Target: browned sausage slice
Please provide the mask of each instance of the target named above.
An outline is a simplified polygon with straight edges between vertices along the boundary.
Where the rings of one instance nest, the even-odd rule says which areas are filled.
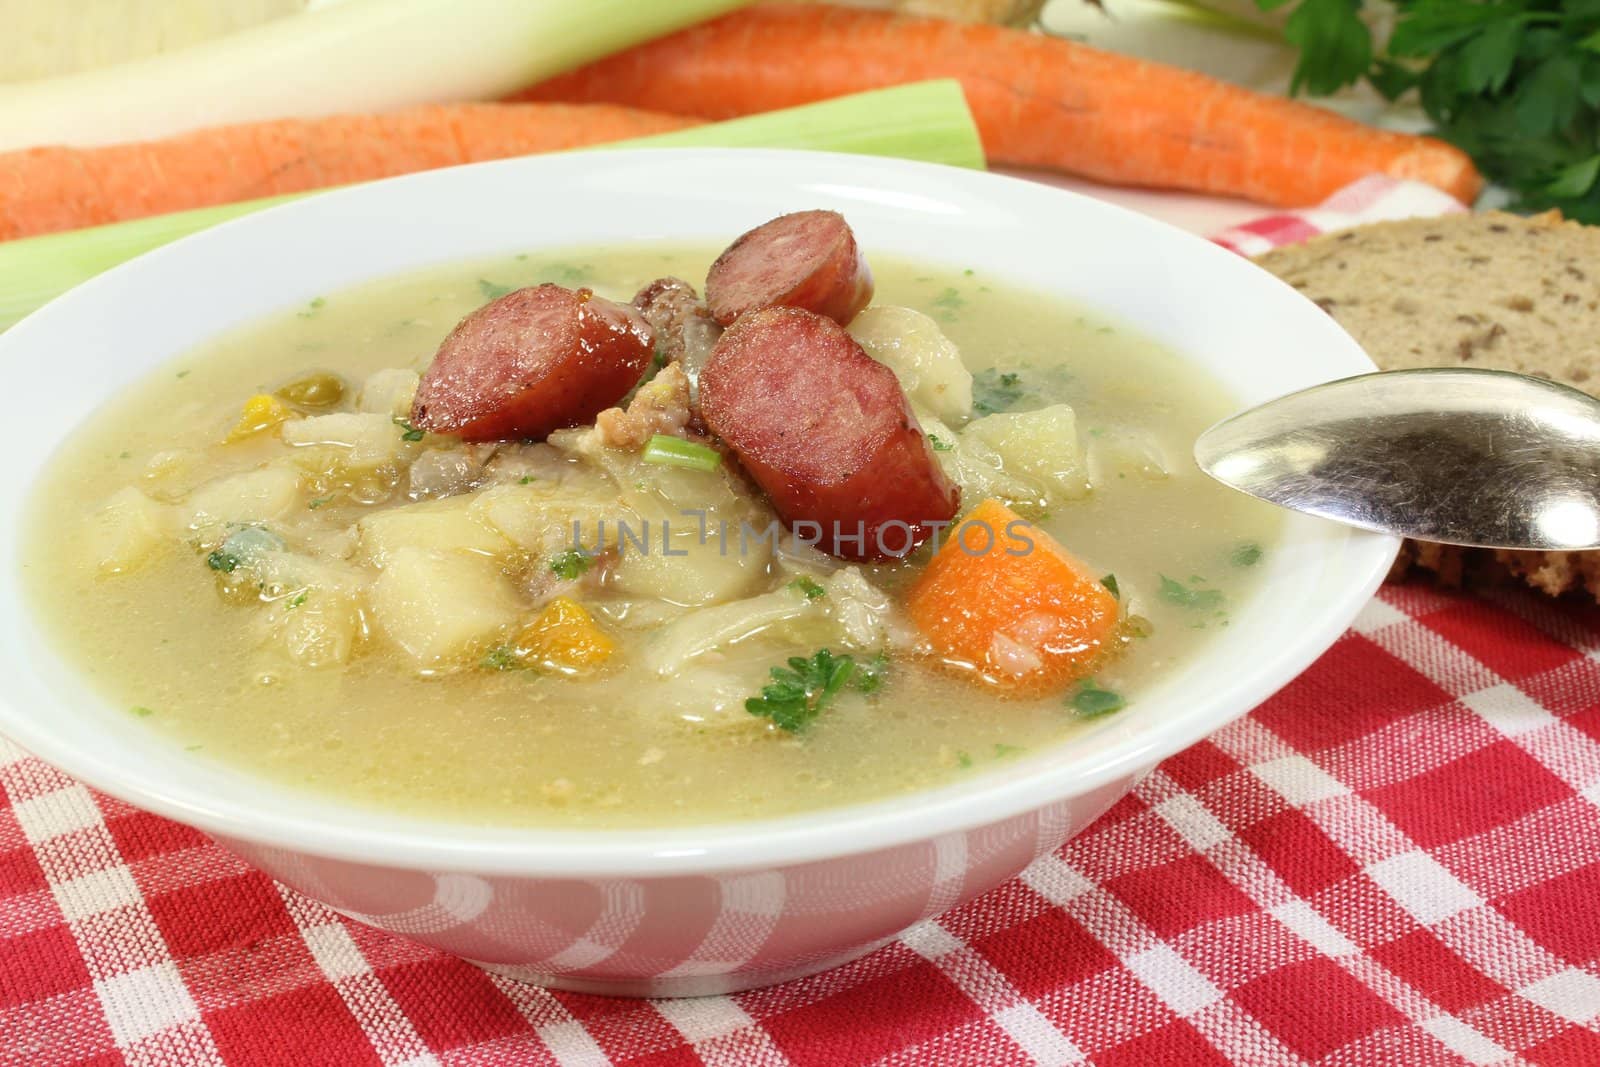
[[[709,427],[733,449],[748,472],[768,495],[779,515],[798,536],[820,535],[815,547],[848,560],[877,560],[904,555],[957,513],[960,491],[945,476],[892,370],[873,359],[832,319],[794,308],[772,308],[742,316],[719,340],[700,379],[702,412]]]
[[[873,278],[845,218],[834,211],[811,210],[781,216],[740,236],[715,260],[707,276],[706,300],[713,319],[726,327],[740,315],[767,307],[784,306],[804,309],[846,324],[872,300]]]
[[[636,309],[599,298],[588,289],[570,290],[551,283],[511,292],[466,316],[443,342],[418,387],[411,414],[412,425],[432,432],[455,434],[467,440],[542,439],[555,429],[583,424],[622,398],[642,375],[652,356],[653,332]]]

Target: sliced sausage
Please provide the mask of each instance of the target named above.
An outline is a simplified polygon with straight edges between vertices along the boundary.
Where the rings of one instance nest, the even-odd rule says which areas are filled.
[[[431,432],[455,434],[466,440],[542,439],[553,430],[586,423],[602,410],[618,402],[641,377],[651,358],[654,337],[649,325],[635,308],[599,298],[589,289],[569,290],[552,283],[510,292],[465,317],[445,339],[417,389],[411,413],[412,425]]]
[[[722,334],[700,379],[702,412],[709,427],[728,444],[795,534],[808,540],[816,533],[816,547],[841,558],[865,561],[903,556],[956,514],[960,490],[946,478],[892,370],[872,359],[835,321],[797,308],[773,308],[744,315]]]
[[[713,319],[725,327],[741,315],[767,307],[784,306],[804,309],[846,324],[872,300],[873,278],[844,217],[834,211],[811,210],[781,216],[740,236],[713,264],[707,276],[706,300]]]
[[[691,283],[669,276],[650,282],[633,298],[633,303],[655,332],[657,353],[668,361],[681,363],[692,385],[697,381],[699,372],[721,332],[721,327],[710,318],[708,310]]]

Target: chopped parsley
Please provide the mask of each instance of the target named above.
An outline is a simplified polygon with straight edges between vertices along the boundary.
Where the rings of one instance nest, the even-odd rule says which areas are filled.
[[[936,435],[931,433],[927,435],[933,451],[938,452],[947,452],[953,450],[954,446],[952,442],[948,442]]]
[[[326,304],[325,298],[321,297],[317,297],[308,302],[306,308],[298,313],[298,316],[302,318],[310,318],[315,316]]]
[[[963,768],[970,768],[973,763],[972,757],[966,751],[957,751],[955,757],[959,766]]]
[[[477,283],[480,292],[486,301],[496,300],[513,291],[513,287],[499,284],[480,278]]]
[[[985,368],[973,376],[973,410],[981,416],[1009,410],[1022,400],[1026,392],[1020,374],[1016,372],[1002,372],[995,368]]]
[[[520,669],[526,666],[514,650],[506,646],[496,646],[487,653],[480,661],[479,666],[485,669],[502,671]]]
[[[206,564],[210,569],[223,573],[232,573],[240,566],[242,561],[235,555],[218,548],[210,553],[206,558]]]
[[[119,453],[119,458],[125,460],[131,458],[132,454],[131,451],[125,450]]]
[[[177,372],[175,378],[182,379],[188,376],[192,371],[185,369]]]
[[[425,435],[425,430],[413,427],[406,419],[396,417],[391,421],[402,430],[402,439],[409,442],[421,441]]]
[[[1112,593],[1114,597],[1121,598],[1119,585],[1116,577],[1114,573],[1108,573],[1100,579],[1102,586]]]
[[[294,610],[302,606],[307,601],[308,591],[302,591],[286,604],[286,610]]]
[[[827,591],[823,586],[810,576],[802,575],[789,583],[789,587],[803,593],[807,600],[815,600],[826,597]]]
[[[1126,706],[1126,701],[1120,694],[1103,688],[1091,677],[1082,681],[1070,698],[1070,703],[1076,715],[1081,718],[1094,718],[1120,710]]]
[[[1251,567],[1260,561],[1263,551],[1259,544],[1252,542],[1245,542],[1235,548],[1230,557],[1232,564],[1237,567]]]
[[[1003,758],[1022,753],[1025,748],[1005,743],[996,743],[994,746],[994,754],[996,758]]]
[[[572,548],[559,553],[551,557],[549,568],[559,578],[566,581],[575,581],[588,571],[593,562],[591,556],[582,548]]]
[[[1224,598],[1222,592],[1216,589],[1200,589],[1179,582],[1165,575],[1160,575],[1159,594],[1161,598],[1179,606],[1199,610],[1215,609],[1221,605]]]
[[[800,731],[819,715],[854,675],[857,665],[850,655],[836,655],[824,647],[809,657],[789,657],[787,667],[771,668],[772,681],[762,688],[760,696],[746,699],[745,706],[749,714],[769,718],[777,727],[789,732]]]
[[[532,483],[537,480],[532,474],[522,476],[518,481],[518,485],[527,485]]]
[[[932,306],[938,310],[941,318],[952,318],[965,305],[965,300],[957,289],[953,287],[947,287],[932,300]]]
[[[153,716],[154,710],[146,706],[133,706],[130,710],[133,715],[143,718]]]
[[[308,509],[312,510],[316,510],[332,502],[334,498],[330,497],[324,497],[311,500],[308,504]]]
[[[889,670],[889,658],[886,652],[880,651],[870,659],[858,665],[854,678],[854,686],[859,692],[870,694],[879,690],[886,680]]]

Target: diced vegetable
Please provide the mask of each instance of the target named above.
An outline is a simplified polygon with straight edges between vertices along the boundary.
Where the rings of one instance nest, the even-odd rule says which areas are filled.
[[[662,676],[674,674],[695,658],[710,651],[738,643],[782,622],[800,617],[812,610],[814,603],[799,592],[785,587],[770,593],[687,612],[651,635],[643,657],[646,668]]]
[[[1126,702],[1120,694],[1100,687],[1093,678],[1084,678],[1070,697],[1070,704],[1078,718],[1094,718],[1120,710],[1126,706]]]
[[[890,367],[913,404],[948,422],[963,422],[972,409],[973,379],[954,344],[948,340],[933,319],[913,309],[889,305],[874,305],[865,309],[850,322],[848,331],[874,359]]]
[[[1093,572],[1037,527],[1027,524],[1001,502],[985,499],[956,527],[906,597],[906,611],[942,657],[953,666],[970,669],[989,682],[1016,690],[1061,690],[1089,669],[1112,635],[1118,619],[1118,603]]]
[[[857,566],[841,568],[826,580],[826,607],[839,632],[840,641],[851,649],[862,650],[906,643],[905,623],[895,617],[894,605],[889,595],[872,584]]]
[[[350,661],[363,630],[363,618],[359,604],[354,598],[330,592],[302,591],[286,601],[279,622],[284,647],[291,659],[301,666],[314,669],[341,665]]]
[[[918,411],[918,417],[926,432],[947,447],[935,448],[935,455],[946,475],[960,486],[963,500],[979,500],[990,497],[1002,500],[1011,505],[1028,504],[1044,505],[1045,499],[1040,489],[1022,478],[1004,469],[1001,458],[980,438],[955,432],[931,415]]]
[[[509,644],[520,663],[570,673],[594,669],[606,663],[617,650],[616,642],[602,630],[592,617],[580,604],[568,597],[557,597],[550,602],[535,620],[519,632]]]
[[[299,472],[289,466],[273,465],[258,470],[223,477],[203,484],[190,494],[184,506],[189,528],[197,530],[228,524],[268,523],[281,518],[301,505]]]
[[[500,532],[480,518],[471,496],[461,496],[406,505],[365,515],[358,523],[361,551],[378,567],[387,567],[396,553],[404,549],[424,549],[432,551],[472,553],[497,558],[506,556],[514,547]]]
[[[588,571],[593,563],[592,558],[585,550],[575,548],[565,550],[552,556],[549,563],[549,569],[562,581],[575,581]]]
[[[340,456],[343,466],[352,469],[371,469],[398,462],[406,442],[403,429],[396,426],[392,417],[375,413],[337,412],[294,420],[284,426],[282,433],[285,442],[295,446],[324,446],[344,450]]]
[[[206,558],[207,565],[210,569],[224,573],[231,573],[242,567],[247,567],[267,553],[285,551],[286,545],[282,537],[261,526],[245,526],[234,531],[214,550]]]
[[[225,443],[232,443],[255,435],[286,421],[294,416],[294,412],[276,396],[271,394],[255,394],[244,403],[238,420],[226,436]]]
[[[473,514],[524,551],[541,555],[571,547],[575,541],[591,551],[602,545],[600,524],[604,521],[606,540],[614,544],[616,522],[631,515],[618,503],[615,489],[601,477],[575,475],[560,482],[536,480],[530,482],[489,487],[465,497]]]
[[[706,445],[667,435],[655,434],[647,443],[642,455],[643,462],[709,472],[720,466],[722,457],[716,450]]]
[[[137,568],[156,552],[174,528],[170,507],[152,500],[130,485],[113,494],[93,520],[88,541],[100,571],[106,574],[122,574]]]
[[[316,372],[290,382],[279,388],[275,395],[293,404],[308,408],[322,408],[337,405],[344,398],[345,386],[342,378],[330,372]],[[391,373],[405,374],[410,372],[400,371]]]
[[[982,153],[963,94],[955,82],[939,81],[897,86],[617,144],[623,146],[804,148],[909,158],[969,167],[983,167]],[[212,225],[307,195],[289,194],[0,243],[0,330],[59,294],[129,258]],[[592,11],[580,5],[568,8],[573,18],[592,20]],[[260,84],[271,85],[280,80],[274,73]]]
[[[385,415],[391,418],[402,418],[409,414],[420,379],[416,371],[399,368],[386,368],[373,373],[364,381],[357,399],[357,409],[362,412]]]
[[[514,623],[521,607],[498,563],[486,556],[408,546],[395,549],[371,590],[370,597],[375,623],[383,634],[410,657],[420,669],[429,670],[472,662],[485,648],[495,643]]]
[[[746,710],[752,714],[770,719],[774,725],[788,732],[799,732],[819,715],[852,678],[857,667],[850,655],[835,656],[828,648],[817,650],[811,657],[790,657],[787,667],[776,667],[771,670],[772,681],[763,688],[760,696],[746,700]]]
[[[1084,496],[1090,489],[1079,445],[1074,410],[1066,404],[1056,404],[1033,411],[997,413],[973,421],[962,432],[963,438],[981,440],[998,456],[1005,470],[1023,477],[1036,484],[1052,498],[1073,499]]]
[[[1164,479],[1170,476],[1171,464],[1165,450],[1153,434],[1136,430],[1106,430],[1091,438],[1088,445],[1085,458],[1090,485],[1103,485],[1116,478],[1135,477],[1149,479]]]

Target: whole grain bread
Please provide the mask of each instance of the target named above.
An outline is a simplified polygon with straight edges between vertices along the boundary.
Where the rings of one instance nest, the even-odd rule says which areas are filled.
[[[1600,229],[1563,220],[1555,212],[1529,218],[1496,212],[1368,224],[1267,253],[1256,260],[1332,314],[1382,369],[1463,366],[1510,370],[1545,377],[1600,396]],[[1414,571],[1429,572],[1446,585],[1507,572],[1552,595],[1583,589],[1600,600],[1600,553],[1481,551],[1407,541],[1389,577],[1396,580]]]

